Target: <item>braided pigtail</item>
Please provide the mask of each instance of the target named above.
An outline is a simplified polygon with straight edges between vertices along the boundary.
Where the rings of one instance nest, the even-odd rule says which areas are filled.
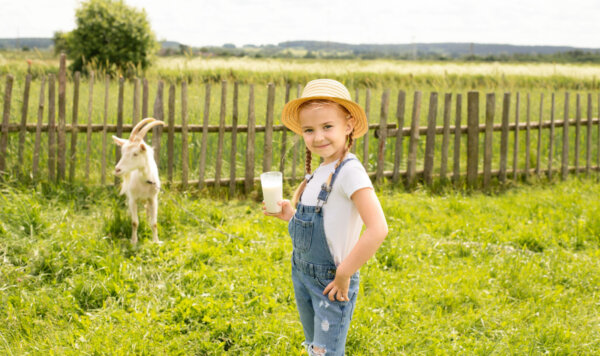
[[[295,208],[301,197],[301,196],[305,189],[308,181],[306,177],[305,177],[294,193],[293,196],[291,203],[293,208]],[[305,166],[306,175],[310,175],[312,171],[311,165],[312,161],[312,154],[308,147],[306,147],[306,151]]]

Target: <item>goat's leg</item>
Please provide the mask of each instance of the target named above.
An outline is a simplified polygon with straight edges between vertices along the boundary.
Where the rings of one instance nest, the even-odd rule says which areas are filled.
[[[139,224],[137,203],[135,199],[129,198],[128,201],[129,210],[132,221],[132,233],[131,242],[134,246],[136,244],[138,240],[137,233],[137,229]]]
[[[149,221],[152,230],[153,238],[153,242],[158,243],[163,243],[158,239],[157,228],[157,219],[158,203],[158,199],[156,195],[154,197],[148,200],[147,207],[147,217]]]

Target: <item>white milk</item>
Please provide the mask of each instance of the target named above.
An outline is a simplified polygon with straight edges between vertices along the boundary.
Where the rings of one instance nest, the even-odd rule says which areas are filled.
[[[281,207],[276,203],[283,199],[282,194],[282,176],[280,172],[268,172],[261,174],[261,181],[263,196],[265,203],[267,213],[277,213],[281,212]]]

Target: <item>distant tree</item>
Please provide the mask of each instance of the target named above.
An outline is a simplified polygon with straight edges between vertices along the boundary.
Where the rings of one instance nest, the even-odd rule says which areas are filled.
[[[65,35],[67,51],[69,58],[73,59],[72,70],[84,70],[88,64],[112,72],[116,70],[126,74],[131,74],[137,69],[146,69],[150,64],[150,58],[157,51],[159,47],[144,10],[138,10],[128,6],[121,0],[90,0],[82,2],[80,6],[76,11],[76,29]],[[62,37],[58,37],[59,42]]]
[[[235,45],[230,43],[227,43],[222,46],[224,48],[231,49],[235,49],[236,47]]]
[[[60,31],[56,31],[53,36],[54,50],[54,54],[58,54],[62,52],[68,53],[67,43],[67,39],[68,33],[65,33]]]

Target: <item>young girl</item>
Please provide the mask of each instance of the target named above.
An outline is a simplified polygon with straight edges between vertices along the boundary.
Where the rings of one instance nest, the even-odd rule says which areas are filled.
[[[292,201],[284,200],[278,203],[283,208],[279,214],[268,214],[289,222],[288,229],[293,241],[292,268],[292,277],[297,305],[304,331],[306,345],[309,355],[344,355],[345,343],[350,321],[355,307],[359,286],[359,269],[378,249],[388,232],[387,225],[382,209],[366,171],[354,155],[349,152],[354,140],[369,131],[364,109],[352,101],[346,87],[337,81],[328,79],[317,79],[307,84],[301,97],[286,104],[283,110],[282,120],[284,125],[294,132],[302,136],[306,145],[306,177],[294,194]],[[322,157],[324,162],[311,174],[311,163],[312,153]],[[363,222],[366,228],[359,240]]]

